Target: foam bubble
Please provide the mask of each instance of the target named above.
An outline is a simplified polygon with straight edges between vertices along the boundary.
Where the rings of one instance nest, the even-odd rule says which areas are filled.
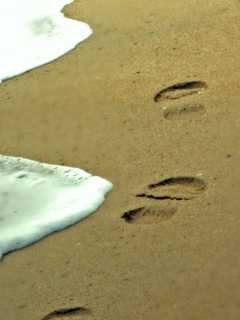
[[[114,187],[111,183],[104,179],[90,174],[80,169],[46,164],[22,158],[8,157],[0,155],[0,260],[2,255],[10,251],[18,249],[31,244],[36,241],[52,233],[63,229],[77,222],[93,213],[101,206],[105,199],[105,195]],[[65,171],[71,171],[73,175],[65,176]],[[7,161],[11,158],[11,164]]]
[[[65,18],[61,10],[65,5],[74,1],[72,0],[9,0],[5,1],[0,1],[0,28],[1,32],[0,55],[0,83],[5,80],[13,77],[52,61],[58,58],[74,48],[79,43],[87,38],[91,35],[92,31],[88,25],[82,22]]]

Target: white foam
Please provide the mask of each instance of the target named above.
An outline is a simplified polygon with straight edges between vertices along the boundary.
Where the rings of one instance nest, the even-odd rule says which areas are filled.
[[[105,199],[105,195],[114,187],[111,183],[104,179],[90,174],[80,169],[62,166],[46,164],[26,159],[0,155],[0,260],[2,255],[10,251],[24,247],[52,233],[63,229],[77,222],[93,213],[101,206]]]
[[[79,43],[87,38],[91,35],[92,31],[86,23],[66,18],[60,11],[65,5],[75,1],[73,0],[0,0],[0,28],[1,32],[0,41],[0,83],[4,80],[8,79],[50,62],[58,58],[74,48]]]

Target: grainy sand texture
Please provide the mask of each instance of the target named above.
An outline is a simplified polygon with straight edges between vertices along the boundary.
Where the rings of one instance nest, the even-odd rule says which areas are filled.
[[[2,83],[0,87],[0,138],[1,154],[22,157],[46,163],[77,167],[111,181],[114,187],[99,210],[88,218],[60,232],[55,233],[32,245],[4,256],[0,263],[0,320],[50,320],[110,319],[117,320],[145,319],[156,320],[240,320],[240,262],[239,253],[240,163],[240,72],[240,1],[172,0],[87,1],[77,0],[62,10],[67,17],[88,23],[93,30],[93,35],[70,52],[54,62]]]

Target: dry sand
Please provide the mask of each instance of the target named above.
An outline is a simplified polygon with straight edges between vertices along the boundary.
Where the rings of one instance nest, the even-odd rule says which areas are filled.
[[[0,320],[27,320],[58,319],[60,315],[46,316],[56,310],[80,307],[78,312],[61,314],[61,320],[99,319],[240,320],[239,204],[240,200],[240,72],[240,1],[173,0],[77,1],[63,9],[66,16],[89,23],[93,30],[93,35],[74,50],[52,63],[0,84],[0,113],[1,154],[18,156],[49,163],[78,167],[107,179],[115,185],[102,207],[90,217],[63,231],[54,234],[28,247],[5,255],[0,263]],[[205,82],[205,87],[191,88],[183,86],[163,93],[157,103],[153,98],[158,92],[176,84],[195,81]],[[131,223],[121,217],[126,213]],[[148,206],[141,211],[133,210]],[[173,179],[161,184],[165,179]]]

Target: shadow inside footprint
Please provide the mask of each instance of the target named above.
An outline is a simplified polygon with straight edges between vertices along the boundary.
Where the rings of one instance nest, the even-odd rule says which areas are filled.
[[[204,82],[200,81],[193,81],[191,82],[185,82],[176,84],[172,86],[166,88],[162,90],[154,96],[154,101],[156,102],[167,99],[169,100],[173,100],[178,99],[185,96],[194,94],[199,93],[199,89],[206,89],[208,85]]]
[[[160,208],[162,207],[151,205],[153,206],[147,206],[128,211],[127,212],[123,214],[122,218],[128,223],[133,224],[148,224],[152,223],[161,222],[169,219],[173,216],[177,209],[173,208]]]
[[[172,178],[161,181],[155,184],[151,184],[140,193],[135,196],[140,197],[145,197],[157,199],[162,200],[166,199],[179,200],[189,200],[195,198],[197,194],[202,194],[206,190],[207,186],[206,182],[202,179],[190,177],[175,177],[177,178]]]
[[[78,307],[74,308],[67,308],[56,310],[55,310],[47,315],[41,320],[48,320],[60,318],[65,318],[65,320],[67,316],[83,316],[91,314],[90,310],[87,309],[82,307]]]
[[[197,104],[192,104],[190,105],[186,105],[179,107],[174,107],[166,108],[164,111],[164,117],[168,120],[176,120],[194,117],[195,116],[201,115],[206,112],[204,106]]]

